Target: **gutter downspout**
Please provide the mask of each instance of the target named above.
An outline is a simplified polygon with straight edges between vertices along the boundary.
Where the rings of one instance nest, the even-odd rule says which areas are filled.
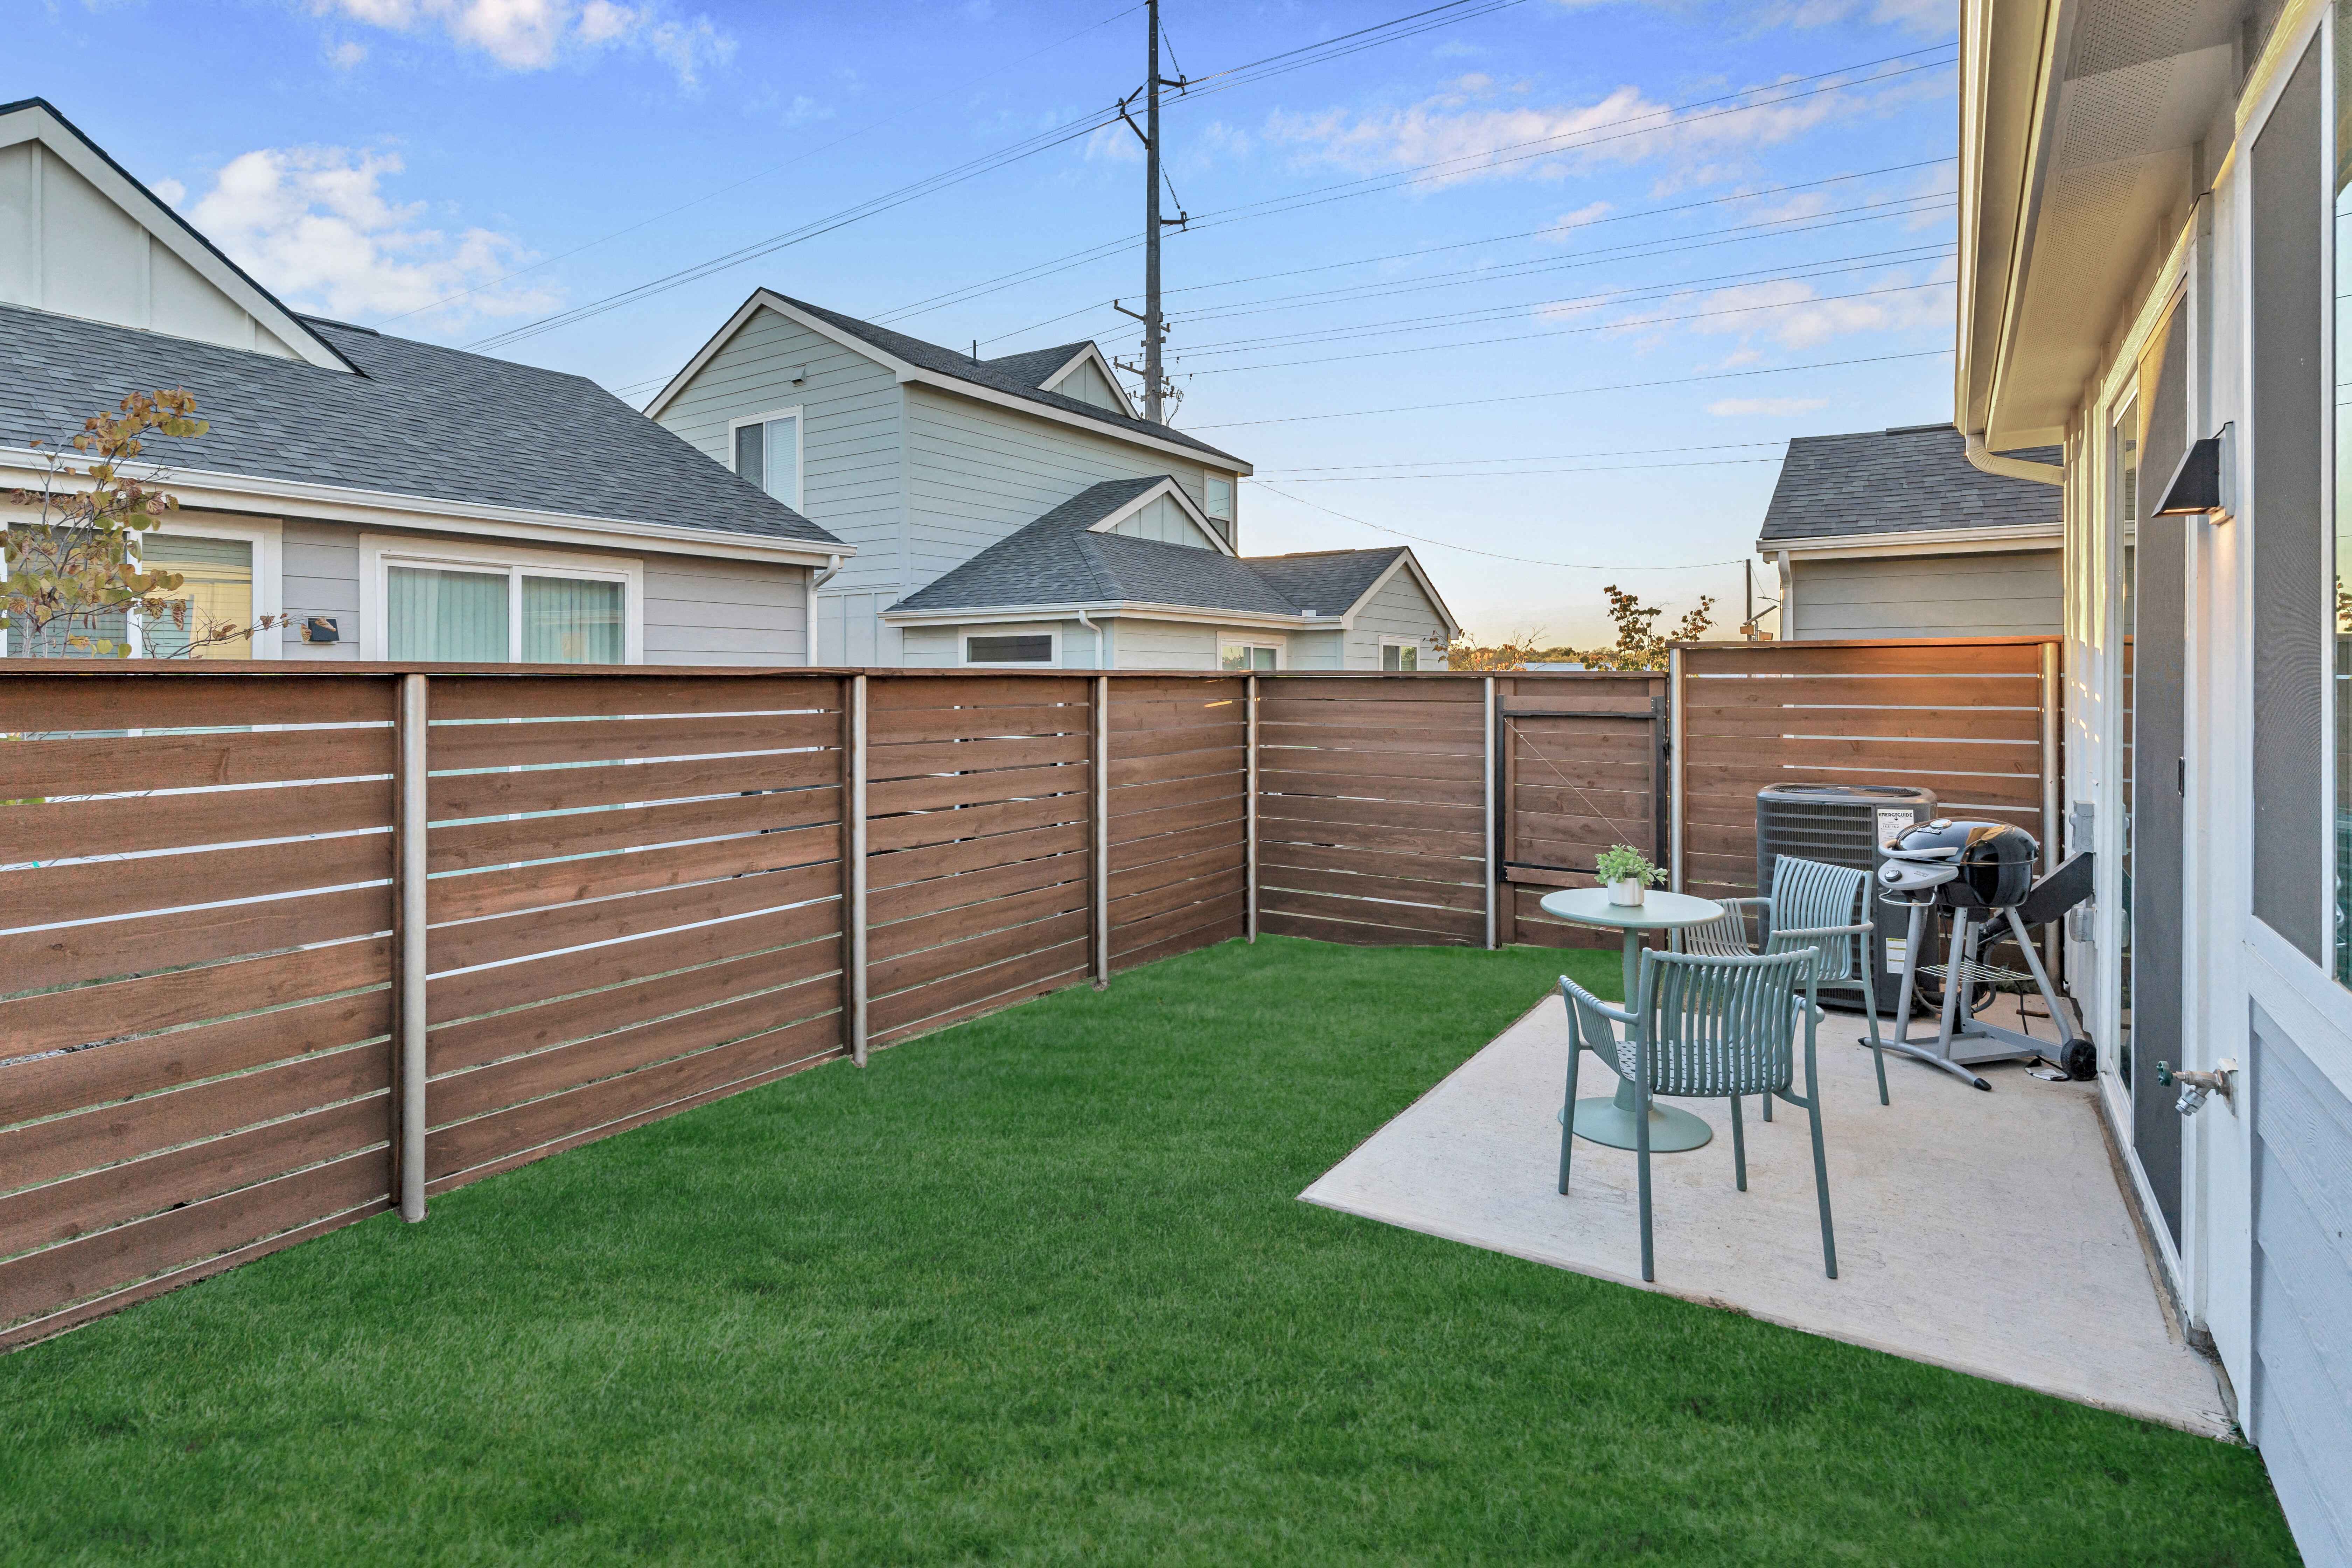
[[[814,667],[819,664],[818,651],[819,629],[818,591],[841,571],[845,564],[845,559],[838,555],[828,555],[828,568],[821,575],[813,573],[805,579],[805,664]]]
[[[1985,443],[1983,431],[1969,431],[1966,437],[1966,456],[1973,467],[1990,475],[2061,486],[2065,483],[2063,465],[2001,456],[1991,452]]]
[[[1103,628],[1097,626],[1082,608],[1075,611],[1076,622],[1093,636],[1096,645],[1095,649],[1096,667],[1098,671],[1111,668],[1108,659],[1110,652],[1107,643],[1107,634]]]

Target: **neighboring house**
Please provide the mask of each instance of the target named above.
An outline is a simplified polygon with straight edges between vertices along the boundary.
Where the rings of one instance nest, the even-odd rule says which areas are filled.
[[[1407,669],[1433,667],[1459,627],[1411,551],[1402,547],[1258,559],[1239,554],[1238,483],[1249,464],[1173,428],[1138,418],[1098,348],[1089,341],[985,361],[764,289],[757,290],[647,407],[653,419],[857,548],[857,556],[819,587],[820,661],[850,664],[1034,665],[1071,668],[1255,668]]]
[[[2057,633],[2062,628],[2061,515],[2057,492],[2049,486],[1980,471],[1969,463],[1960,432],[1948,423],[1791,440],[1758,542],[1759,552],[1779,564],[1783,639],[1884,638]],[[2059,454],[2050,449],[2018,455],[2054,463]]]
[[[215,656],[756,664],[806,663],[813,582],[853,549],[584,379],[413,341],[289,311],[41,99],[0,107],[0,489],[38,486],[41,465],[29,440],[58,444],[129,392],[184,387],[212,427],[201,439],[152,444],[184,509],[142,546],[143,563],[184,573],[192,594],[226,620],[287,613],[294,625],[212,651]]]
[[[2100,1051],[2100,1096],[2191,1340],[2210,1339],[2307,1563],[2352,1564],[2352,270],[2345,252],[2352,189],[2352,8],[2302,0],[1967,0],[1962,4],[1956,410],[1975,462],[2015,478],[2063,481],[2065,578],[2063,816],[2042,831],[2096,858],[2095,905],[2070,925],[2069,977]],[[2230,1071],[2230,1092],[2186,1117],[2166,1068]],[[2061,445],[2063,471],[2005,462],[1992,451]],[[2095,1313],[2068,1331],[2096,1335]]]

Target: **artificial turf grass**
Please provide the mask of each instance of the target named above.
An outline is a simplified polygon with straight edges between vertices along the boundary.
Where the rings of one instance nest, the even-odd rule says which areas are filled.
[[[1612,955],[1348,948],[1273,939],[1193,953],[877,1054],[866,1071],[832,1065],[439,1197],[425,1226],[377,1218],[0,1360],[0,1553],[20,1561],[1423,1561],[2256,1563],[2294,1560],[2259,1459],[2248,1450],[1297,1203],[1296,1193],[1542,996],[1562,967],[1614,991]]]

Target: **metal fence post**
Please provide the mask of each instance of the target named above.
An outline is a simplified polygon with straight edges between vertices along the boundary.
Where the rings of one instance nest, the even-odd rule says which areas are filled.
[[[401,676],[399,715],[398,918],[398,1206],[402,1219],[414,1223],[425,1218],[426,1073],[428,678],[419,673]]]
[[[868,1057],[867,980],[867,784],[868,676],[860,673],[845,682],[845,833],[843,918],[845,945],[844,1004],[848,1045],[854,1063],[863,1067]]]
[[[1668,671],[1670,726],[1668,754],[1671,781],[1670,806],[1671,835],[1671,887],[1674,892],[1685,890],[1686,789],[1685,674],[1685,651],[1678,646],[1670,649]]]
[[[1107,988],[1110,977],[1109,846],[1109,725],[1110,682],[1108,676],[1098,674],[1094,683],[1091,786],[1094,984],[1097,990]]]
[[[1246,676],[1244,813],[1245,833],[1245,940],[1254,945],[1258,936],[1258,856],[1259,714],[1259,677],[1253,673]]]
[[[1486,949],[1493,950],[1497,946],[1497,905],[1499,870],[1497,851],[1496,749],[1496,681],[1490,674],[1483,679],[1486,870],[1485,904]]]

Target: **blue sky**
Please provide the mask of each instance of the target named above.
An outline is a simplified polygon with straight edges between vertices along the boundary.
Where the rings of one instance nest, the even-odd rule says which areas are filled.
[[[1948,0],[1760,0],[1734,4],[1479,0],[1360,51],[1217,75],[1425,8],[1433,0],[1167,1],[1170,71],[1208,80],[1166,110],[1169,182],[1195,225],[1164,247],[1179,424],[1253,461],[1263,479],[1243,494],[1244,547],[1254,553],[1411,541],[1474,632],[1603,640],[1602,584],[1617,580],[1677,612],[1711,591],[1737,616],[1741,575],[1787,436],[1937,421],[1949,416],[1955,18]],[[1140,152],[1124,126],[1084,131],[1141,78],[1143,11],[1117,0],[898,0],[779,6],[568,0],[54,0],[16,9],[0,99],[44,95],[299,308],[453,345],[523,332],[494,351],[586,374],[641,402],[759,285],[991,355],[1089,337],[1131,358],[1135,330],[1108,303],[1140,291]],[[849,224],[545,330],[537,323],[819,221],[1033,138],[1055,145]]]

